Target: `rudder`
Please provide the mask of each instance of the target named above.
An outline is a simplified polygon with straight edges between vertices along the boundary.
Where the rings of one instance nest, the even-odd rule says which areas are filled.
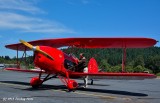
[[[93,57],[89,60],[88,67],[88,73],[97,73],[98,71],[98,65],[95,59]]]

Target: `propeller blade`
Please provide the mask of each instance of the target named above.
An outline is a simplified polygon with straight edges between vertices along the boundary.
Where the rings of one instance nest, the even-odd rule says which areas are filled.
[[[33,48],[33,45],[32,45],[27,42],[23,40],[20,40],[20,42],[29,48],[33,50],[34,46]]]
[[[39,49],[39,46],[34,46],[23,40],[20,40],[20,42],[26,46],[34,51],[36,51],[40,53],[46,57],[52,60],[54,60],[52,56],[51,56],[45,52]]]

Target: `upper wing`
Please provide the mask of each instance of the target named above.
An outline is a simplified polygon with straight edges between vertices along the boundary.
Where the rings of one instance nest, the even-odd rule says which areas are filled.
[[[75,72],[71,72],[69,73],[70,77],[74,77],[72,78],[77,77],[89,76],[89,78],[94,79],[94,78],[99,79],[150,79],[155,78],[157,77],[153,74],[145,73],[116,73],[106,72],[92,73],[83,73]]]
[[[149,38],[62,38],[60,39],[46,39],[42,40],[30,41],[29,43],[35,46],[37,45],[42,46],[49,46],[57,48],[65,46],[70,46],[82,48],[143,48],[150,47],[155,45],[157,41],[153,39]],[[5,47],[10,49],[23,51],[25,50],[29,50],[29,48],[28,48],[22,44],[21,43],[17,43],[17,44],[6,45]]]

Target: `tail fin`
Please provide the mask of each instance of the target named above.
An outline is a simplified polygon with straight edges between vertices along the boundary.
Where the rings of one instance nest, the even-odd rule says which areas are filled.
[[[98,71],[98,66],[96,61],[93,57],[89,60],[88,67],[88,73],[97,73]]]

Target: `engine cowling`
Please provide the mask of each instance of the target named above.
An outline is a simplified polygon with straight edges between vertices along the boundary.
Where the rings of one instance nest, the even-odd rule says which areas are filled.
[[[69,80],[67,86],[67,87],[69,90],[73,90],[77,88],[78,87],[78,83],[74,80]]]
[[[34,88],[38,88],[42,83],[42,79],[41,81],[38,77],[33,77],[30,81],[30,85]]]

